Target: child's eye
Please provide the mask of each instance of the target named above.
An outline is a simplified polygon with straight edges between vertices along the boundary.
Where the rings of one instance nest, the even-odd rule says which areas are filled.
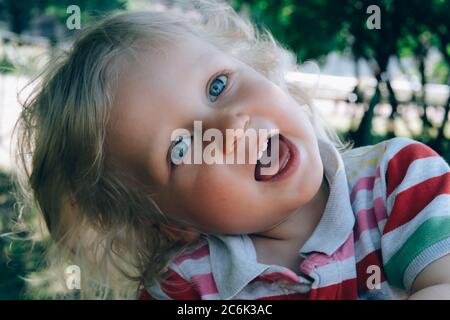
[[[171,148],[169,151],[170,153],[170,158],[171,164],[176,166],[177,165],[181,164],[183,159],[186,155],[188,153],[189,147],[190,147],[192,138],[189,136],[183,136],[185,137],[180,136],[172,143]]]
[[[210,84],[209,88],[208,89],[208,95],[211,102],[215,102],[219,96],[225,88],[227,84],[228,79],[228,75],[222,74],[214,79]]]

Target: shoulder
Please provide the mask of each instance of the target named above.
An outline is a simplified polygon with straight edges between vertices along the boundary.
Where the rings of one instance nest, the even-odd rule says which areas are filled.
[[[377,144],[361,147],[354,148],[343,152],[342,157],[347,179],[351,190],[361,183],[367,184],[369,179],[372,185],[375,177],[380,177],[380,165],[386,156],[387,145],[388,141],[384,141]]]
[[[345,165],[350,167],[362,162],[371,160],[374,164],[388,161],[402,150],[411,156],[412,155],[421,156],[424,152],[437,154],[432,149],[420,142],[404,137],[398,137],[392,139],[386,140],[376,144],[362,147],[359,147],[344,151],[342,154],[343,160]]]
[[[397,287],[404,288],[409,291],[414,280],[424,267],[432,262],[450,252],[450,187],[450,168],[444,159],[432,149],[424,144],[410,139],[401,138],[387,141],[385,154],[380,164],[381,172],[385,180],[385,206],[387,217],[382,233],[381,244],[385,270],[390,283]]]
[[[418,141],[413,140],[408,138],[396,138],[385,141],[386,150],[383,159],[385,164],[393,169],[396,168],[402,168],[407,167],[416,160],[421,159],[437,158],[443,160],[433,149],[426,145]]]
[[[385,158],[389,158],[393,156],[398,152],[405,148],[405,147],[409,147],[409,150],[413,153],[425,149],[431,151],[433,150],[424,144],[418,141],[405,137],[397,137],[387,140],[383,141],[373,145],[366,146],[353,148],[349,150],[344,151],[342,155],[343,155],[344,162],[351,162],[354,160],[370,158],[374,158],[375,157],[379,159]]]
[[[386,191],[392,190],[407,173],[408,169],[419,170],[426,167],[428,170],[430,166],[437,166],[442,169],[448,166],[443,158],[438,155],[435,151],[423,143],[408,138],[400,137],[387,140],[374,145],[355,148],[344,152],[342,155],[348,178],[350,184],[359,177],[363,177],[375,175],[380,177],[392,188]]]
[[[397,138],[386,141],[386,150],[380,165],[381,171],[386,181],[386,197],[388,197],[414,187],[414,190],[422,189],[432,191],[430,188],[436,180],[442,181],[448,175],[449,169],[448,164],[438,153],[428,146],[420,142],[406,138]]]

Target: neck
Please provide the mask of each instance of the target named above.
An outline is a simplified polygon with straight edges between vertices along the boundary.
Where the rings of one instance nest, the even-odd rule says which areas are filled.
[[[261,233],[250,235],[256,250],[257,258],[260,263],[280,265],[287,267],[296,272],[297,272],[303,258],[298,253],[301,248],[311,235],[318,224],[322,216],[325,209],[329,194],[329,187],[326,179],[324,178],[318,192],[309,203],[296,210],[283,221],[271,229]]]
[[[325,209],[329,194],[329,185],[325,176],[318,191],[311,201],[304,206],[297,209],[284,220],[274,227],[266,231],[253,235],[253,236],[265,238],[274,240],[278,240],[296,244],[302,246],[311,235],[318,224],[322,216]]]

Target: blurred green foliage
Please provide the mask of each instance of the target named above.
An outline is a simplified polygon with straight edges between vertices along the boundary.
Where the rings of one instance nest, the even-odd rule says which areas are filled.
[[[25,29],[29,28],[32,16],[47,14],[55,16],[64,24],[68,16],[67,9],[70,5],[79,5],[83,23],[89,23],[96,19],[100,16],[116,10],[122,10],[126,9],[127,0],[38,0],[22,0],[18,1],[14,0],[4,0],[0,2],[0,18],[9,21],[11,31],[17,34],[21,34]]]
[[[15,210],[16,201],[13,195],[13,188],[10,176],[0,171],[0,299],[22,299],[27,298],[27,291],[25,278],[32,272],[35,272],[45,266],[42,259],[46,245],[45,241],[34,242],[27,240],[28,234],[25,232],[18,232],[15,227],[15,220],[17,212]]]
[[[4,55],[0,57],[0,74],[3,73],[3,74],[14,73],[16,70],[15,64],[5,55]]]
[[[337,51],[350,48],[355,56],[367,59],[376,59],[383,70],[385,55],[397,55],[401,52],[412,54],[417,47],[435,45],[448,54],[450,50],[449,32],[450,24],[450,0],[432,0],[428,1],[414,0],[265,0],[229,0],[235,9],[248,11],[252,19],[259,24],[269,28],[278,40],[295,51],[301,61],[308,59],[316,59],[332,51]],[[381,29],[368,29],[367,20],[370,15],[366,9],[373,4],[380,8],[381,18]],[[427,34],[429,43],[425,44],[423,34]]]
[[[435,76],[434,80],[446,84],[450,84],[450,1],[443,0],[292,0],[229,0],[236,10],[245,10],[252,19],[262,26],[270,30],[280,42],[295,52],[300,62],[310,59],[318,60],[334,50],[352,54],[355,64],[355,76],[359,77],[358,62],[362,59],[368,62],[377,81],[376,93],[366,102],[362,97],[358,85],[354,88],[354,92],[358,97],[357,101],[368,106],[358,128],[346,134],[357,146],[375,143],[378,139],[374,135],[372,125],[375,107],[381,102],[386,101],[392,106],[388,119],[391,124],[386,138],[391,138],[395,136],[394,120],[400,116],[398,109],[400,104],[392,88],[390,75],[387,71],[391,58],[412,57],[416,62],[416,72],[420,78],[423,89],[429,81],[427,75]],[[444,106],[444,121],[436,126],[429,121],[424,89],[416,101],[423,109],[422,115],[423,131],[414,137],[430,145],[450,161],[450,151],[445,133],[450,107],[450,97]],[[443,57],[437,69],[432,72],[426,71],[425,60],[429,51],[433,47],[438,49]],[[380,9],[380,29],[368,28],[367,20],[374,12],[366,10],[374,4]]]

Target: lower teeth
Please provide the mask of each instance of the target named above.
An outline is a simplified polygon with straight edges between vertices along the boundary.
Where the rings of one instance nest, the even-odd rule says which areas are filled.
[[[285,166],[286,166],[290,159],[290,155],[289,153],[286,159],[280,167],[277,173],[278,173],[283,170]]]

